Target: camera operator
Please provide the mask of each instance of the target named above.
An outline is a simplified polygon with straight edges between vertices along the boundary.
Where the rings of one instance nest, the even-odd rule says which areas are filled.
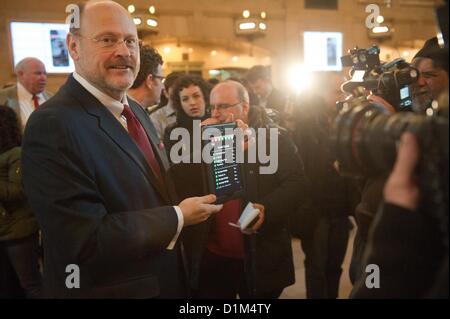
[[[413,134],[407,132],[402,135],[401,142],[395,164],[384,188],[384,203],[379,214],[375,218],[364,258],[364,264],[376,264],[380,270],[380,287],[376,289],[370,289],[366,286],[364,277],[360,278],[351,294],[351,298],[417,298],[421,297],[448,298],[448,251],[443,246],[428,213],[418,210],[420,194],[415,172],[419,161],[420,153],[418,142]]]
[[[438,99],[439,95],[448,90],[448,49],[444,49],[440,48],[436,37],[427,41],[424,46],[415,56],[413,60],[413,64],[419,72],[419,75],[416,82],[412,84],[413,92],[412,91],[413,111],[420,112],[431,106],[432,101]],[[362,199],[356,210],[356,218],[358,226],[358,230],[355,238],[353,255],[350,267],[350,278],[353,284],[363,272],[361,261],[362,256],[367,242],[368,232],[380,202],[381,201],[382,189],[386,179],[386,175],[381,175],[376,177],[368,178],[364,184],[362,191]],[[387,110],[391,114],[397,110],[381,97],[372,94],[368,99]]]
[[[353,93],[353,98],[339,103],[343,107],[336,121],[334,137],[341,172],[355,176],[366,176],[361,202],[355,211],[358,227],[350,269],[350,278],[355,285],[353,297],[415,297],[448,295],[448,290],[436,277],[448,279],[448,202],[448,89],[448,71],[444,71],[449,49],[439,49],[436,40],[431,40],[417,54],[414,60],[418,69],[412,67],[401,58],[381,65],[379,58],[379,49],[376,45],[368,49],[353,48],[350,54],[341,58],[344,66],[352,66],[353,77],[341,87],[346,91]],[[417,187],[420,191],[420,203],[417,207],[419,193],[414,191],[412,172],[419,156],[417,147],[411,145],[410,137],[405,137],[408,149],[396,157],[401,136],[406,131],[414,133],[423,149],[417,169]],[[382,281],[381,288],[368,293],[362,286],[368,278],[362,277],[370,263],[376,264]],[[436,12],[444,41],[448,46],[448,3],[443,7],[439,7]],[[417,211],[417,214],[398,214],[398,206]],[[415,114],[410,111],[421,111],[432,104],[432,109],[426,111],[426,115]],[[382,191],[385,186],[385,203],[381,211],[377,208],[382,202]],[[413,101],[420,99],[427,102],[415,108]],[[378,96],[366,97],[364,93],[368,89]],[[397,157],[394,173],[388,180],[388,176]],[[414,93],[410,95],[410,88],[415,86]],[[416,156],[405,162],[409,155]],[[433,292],[426,292],[434,285]],[[367,244],[370,233],[371,243]],[[397,176],[410,176],[402,179]]]
[[[423,111],[431,106],[431,101],[438,99],[439,96],[448,89],[449,84],[448,79],[448,49],[443,49],[439,47],[437,36],[426,41],[423,47],[414,57],[411,64],[419,71],[419,76],[417,81],[413,88],[413,104],[416,111]]]

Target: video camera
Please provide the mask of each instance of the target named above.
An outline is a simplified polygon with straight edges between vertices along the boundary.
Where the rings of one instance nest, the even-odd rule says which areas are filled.
[[[354,97],[364,95],[362,88],[371,90],[373,94],[379,96],[395,107],[397,111],[412,111],[412,99],[409,86],[418,80],[418,71],[400,58],[394,60],[388,63],[381,64],[379,57],[380,49],[375,45],[367,49],[360,49],[356,47],[350,50],[348,55],[341,57],[342,65],[346,67],[352,67],[351,72],[352,78],[343,84],[341,89],[348,93],[352,93]],[[342,102],[337,103],[338,108],[342,108]]]

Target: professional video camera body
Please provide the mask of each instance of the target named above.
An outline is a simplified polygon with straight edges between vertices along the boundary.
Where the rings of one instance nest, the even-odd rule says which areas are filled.
[[[372,91],[374,95],[380,96],[400,111],[412,111],[412,100],[409,86],[417,80],[418,74],[417,70],[400,58],[396,59],[389,63],[381,64],[379,57],[380,49],[375,45],[367,49],[360,49],[357,47],[349,51],[348,55],[341,57],[342,65],[346,67],[352,67],[351,71],[352,79],[342,84],[342,90],[357,96],[363,95],[357,90],[361,87]]]
[[[379,176],[390,172],[395,161],[398,143],[403,132],[411,131],[418,137],[421,151],[421,156],[418,172],[422,198],[421,207],[426,211],[434,215],[444,234],[444,242],[448,248],[448,165],[449,159],[448,92],[437,101],[433,101],[433,108],[425,115],[421,115],[410,112],[399,112],[391,114],[381,106],[371,101],[366,98],[366,89],[375,88],[374,94],[381,92],[383,98],[387,100],[398,110],[404,110],[408,106],[401,97],[402,87],[411,83],[418,77],[414,69],[397,60],[387,64],[389,66],[379,67],[378,51],[375,46],[367,50],[353,49],[350,55],[342,58],[344,66],[348,64],[350,58],[355,72],[362,69],[364,76],[357,75],[362,81],[351,80],[342,85],[342,89],[353,94],[352,98],[337,103],[342,106],[335,122],[332,137],[341,173],[348,176]],[[367,70],[385,70],[390,69],[384,73],[374,73]],[[395,65],[401,67],[393,72],[391,67]],[[400,104],[393,104],[396,100]]]

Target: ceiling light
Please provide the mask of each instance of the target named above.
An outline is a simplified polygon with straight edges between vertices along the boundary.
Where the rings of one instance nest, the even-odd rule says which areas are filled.
[[[158,25],[158,24],[157,20],[150,18],[148,19],[147,20],[147,25],[151,27],[157,27]]]
[[[377,26],[379,27],[374,27],[372,30],[372,32],[376,34],[381,33],[385,33],[389,31],[389,27],[385,26]]]
[[[251,30],[256,28],[256,23],[252,22],[243,22],[245,23],[240,23],[239,25],[239,29],[242,30]]]

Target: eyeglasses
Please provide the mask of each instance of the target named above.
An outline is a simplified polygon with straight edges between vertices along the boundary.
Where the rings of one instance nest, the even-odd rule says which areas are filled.
[[[216,109],[220,111],[222,111],[231,107],[237,106],[238,105],[242,103],[242,101],[232,104],[223,104],[211,105],[209,106],[211,111],[214,111]]]
[[[152,77],[156,79],[160,79],[161,82],[164,82],[165,78],[165,76],[158,75],[152,74]]]
[[[118,47],[120,44],[125,43],[128,49],[132,50],[136,50],[139,46],[139,41],[137,37],[129,37],[125,39],[121,39],[118,37],[111,35],[105,35],[94,38],[92,38],[86,37],[78,33],[74,33],[75,36],[78,36],[95,42],[96,43],[102,48],[110,49]]]

